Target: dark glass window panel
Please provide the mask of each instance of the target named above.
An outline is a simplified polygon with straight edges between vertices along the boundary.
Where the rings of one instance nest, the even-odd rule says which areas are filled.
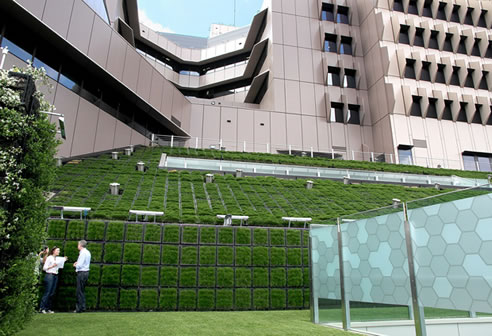
[[[439,33],[438,31],[431,31],[431,33],[429,41],[429,46],[427,46],[431,49],[439,49],[438,41],[438,37]]]
[[[349,8],[344,6],[338,6],[337,9],[337,23],[348,24],[349,24]]]
[[[489,90],[487,81],[488,77],[488,72],[483,70],[481,80],[480,82],[479,89],[488,90],[488,88]]]
[[[457,53],[465,54],[467,53],[466,48],[466,41],[467,37],[465,36],[460,36],[460,39],[458,47]]]
[[[432,118],[437,119],[437,108],[436,110],[437,99],[433,98],[429,98],[429,104],[426,117],[428,118]]]
[[[447,20],[446,15],[445,9],[446,9],[447,4],[444,2],[439,2],[438,10],[436,18],[440,20]]]
[[[104,0],[85,0],[83,1],[96,12],[106,23],[110,24],[108,15]]]
[[[460,67],[457,67],[453,66],[453,71],[451,76],[450,85],[454,85],[458,86],[460,85],[459,76]]]
[[[413,165],[412,153],[411,148],[400,148],[400,145],[398,149],[399,163],[401,164]]]
[[[118,111],[118,119],[122,121],[124,123],[128,125],[132,124],[134,111],[131,107],[131,104],[124,101],[122,101],[120,107]]]
[[[476,38],[472,49],[472,53],[470,53],[474,56],[478,56],[479,57],[481,56],[480,51],[480,47],[479,47],[481,40],[481,39]]]
[[[452,120],[452,109],[451,111],[452,105],[452,101],[448,100],[445,100],[444,103],[445,104],[443,114],[442,116],[442,120]]]
[[[332,34],[325,34],[325,52],[332,52],[337,53],[337,36]]]
[[[421,104],[420,104],[422,97],[418,96],[412,96],[412,105],[410,115],[413,116],[418,116],[422,117],[422,115]]]
[[[442,64],[438,64],[437,67],[437,69],[435,81],[436,83],[440,83],[445,84],[445,77],[444,70],[446,66],[447,65]]]
[[[479,18],[478,24],[477,24],[479,27],[488,28],[486,23],[485,16],[487,12],[487,10],[483,10],[482,9],[481,14]]]
[[[422,62],[422,66],[420,80],[426,81],[430,81],[431,80],[430,75],[430,63],[428,62]]]
[[[408,14],[413,14],[418,15],[417,2],[416,0],[410,0],[409,3],[408,10]]]
[[[476,171],[477,169],[477,165],[475,159],[475,157],[471,155],[467,155],[463,154],[463,158],[464,168],[466,170]]]
[[[409,35],[409,26],[405,25],[400,25],[399,42],[399,43],[406,44],[410,44]]]
[[[478,124],[482,124],[481,112],[482,106],[483,105],[477,104],[475,106],[475,112],[472,121],[472,123]]]
[[[356,88],[356,71],[352,69],[345,69],[344,83],[344,87],[349,88]]]
[[[450,21],[453,22],[460,23],[459,15],[459,11],[460,7],[459,5],[453,5],[453,9],[451,15]]]
[[[452,40],[453,34],[449,33],[446,33],[446,35],[444,43],[443,50],[446,51],[453,52]]]
[[[432,1],[430,0],[426,0],[424,3],[423,11],[422,16],[431,18],[432,16],[432,11],[431,7],[432,5]]]
[[[324,21],[329,21],[334,22],[335,17],[334,16],[334,7],[332,4],[324,3],[322,5],[322,14],[321,19]]]
[[[58,76],[59,74],[57,70],[56,70],[52,67],[48,65],[39,59],[38,58],[34,58],[33,65],[34,67],[39,68],[44,68],[48,77],[52,78],[53,80],[58,81]]]
[[[473,11],[475,9],[471,8],[467,8],[467,10],[465,18],[464,24],[471,25],[473,25],[473,17],[472,19]]]
[[[460,102],[460,109],[458,114],[457,121],[462,122],[467,122],[466,109],[467,103],[463,102]]]
[[[473,77],[474,70],[472,69],[467,69],[467,75],[464,86],[470,88],[474,88],[474,84]]]
[[[408,59],[406,60],[405,73],[405,78],[416,79],[415,71],[414,67],[415,63],[415,60]]]
[[[395,0],[393,6],[393,10],[395,11],[404,12],[403,3],[402,5],[402,0]]]
[[[352,55],[352,38],[350,37],[341,36],[341,41],[340,52],[341,54]]]
[[[417,46],[424,47],[424,38],[423,40],[424,29],[422,28],[416,28],[416,30],[414,42],[414,46]]]
[[[328,67],[328,76],[327,85],[332,86],[339,86],[341,85],[340,78],[340,68],[334,67]]]
[[[491,160],[489,157],[477,156],[477,160],[479,169],[479,171],[486,172],[490,172],[492,169],[491,164]]]
[[[348,116],[347,120],[348,124],[351,124],[360,125],[360,106],[356,105],[350,105],[349,103],[348,108]]]
[[[85,79],[82,85],[82,89],[80,91],[80,96],[84,98],[93,104],[97,106],[99,106],[102,98],[102,92],[98,85],[95,82],[85,81]]]
[[[105,111],[111,115],[115,117],[117,117],[117,112],[119,104],[119,100],[118,97],[114,96],[109,93],[105,91],[106,92],[103,92],[102,100],[100,104],[100,108]]]
[[[61,71],[58,81],[62,85],[68,89],[76,93],[79,93],[81,89],[81,84],[82,82],[79,77],[74,72],[70,71],[70,68],[66,68],[63,64]]]
[[[488,45],[485,57],[488,58],[492,58],[492,42],[489,42],[489,45]]]
[[[30,61],[32,60],[32,56],[30,52],[28,52],[11,41],[5,37],[3,37],[2,40],[1,47],[7,47],[10,54],[12,54],[25,62]]]
[[[344,123],[343,112],[343,104],[339,103],[333,103],[332,101],[331,106],[331,116],[330,120],[331,122]]]

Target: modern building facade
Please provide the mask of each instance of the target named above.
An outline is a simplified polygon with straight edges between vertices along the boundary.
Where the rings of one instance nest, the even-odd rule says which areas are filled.
[[[424,166],[479,170],[491,170],[492,145],[491,88],[492,54],[492,1],[456,0],[266,0],[250,26],[236,29],[214,25],[208,39],[156,32],[139,23],[137,0],[5,0],[0,3],[1,45],[11,50],[5,66],[24,65],[28,58],[37,66],[46,67],[54,88],[46,95],[65,116],[68,138],[60,147],[60,155],[67,158],[134,144],[149,144],[152,134],[171,136],[176,143],[205,148],[221,146],[227,150],[302,153],[337,158],[418,164]]]

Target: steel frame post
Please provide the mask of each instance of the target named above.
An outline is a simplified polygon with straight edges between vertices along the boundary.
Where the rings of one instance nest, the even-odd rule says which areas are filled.
[[[342,242],[341,223],[341,219],[337,217],[337,234],[338,242],[339,262],[340,284],[341,299],[342,319],[342,325],[344,330],[347,331],[350,329],[350,305],[349,301],[346,296],[344,277],[343,247]]]

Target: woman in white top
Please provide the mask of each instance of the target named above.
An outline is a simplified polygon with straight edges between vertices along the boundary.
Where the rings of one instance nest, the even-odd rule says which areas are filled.
[[[51,306],[51,300],[55,292],[58,279],[58,270],[59,268],[56,262],[56,257],[60,254],[60,250],[57,246],[53,247],[45,261],[43,267],[43,269],[46,273],[44,280],[45,290],[44,294],[41,301],[40,308],[40,312],[45,314],[54,312],[50,310]],[[64,258],[67,260],[67,257]]]

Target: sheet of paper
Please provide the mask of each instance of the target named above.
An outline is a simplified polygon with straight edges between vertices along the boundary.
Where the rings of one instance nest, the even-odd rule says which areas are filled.
[[[56,261],[55,261],[57,265],[58,268],[64,268],[65,258],[66,257],[56,257]]]

